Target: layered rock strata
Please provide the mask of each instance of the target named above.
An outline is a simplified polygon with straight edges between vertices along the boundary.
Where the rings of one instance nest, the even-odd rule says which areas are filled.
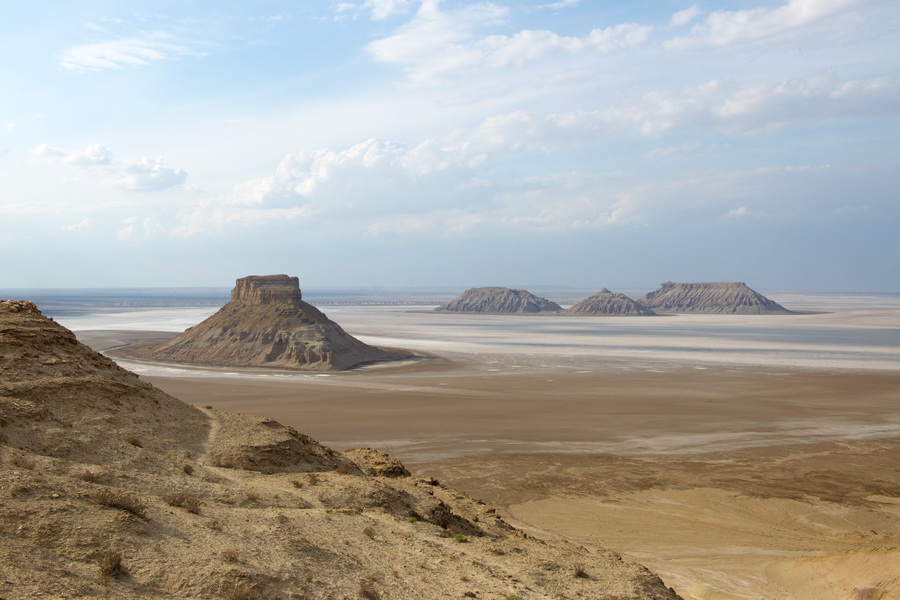
[[[622,316],[655,316],[653,311],[641,305],[622,293],[614,293],[604,287],[598,292],[564,310],[563,314],[569,315]]]
[[[558,304],[524,290],[501,287],[470,288],[455,299],[436,308],[435,311],[444,312],[478,313],[491,314],[516,314],[550,312],[559,312],[563,310]]]
[[[751,289],[744,282],[719,282],[683,283],[665,282],[659,289],[649,293],[638,301],[642,305],[656,312],[683,313],[764,314],[792,314],[789,310]]]
[[[168,362],[239,367],[272,367],[311,370],[341,370],[368,363],[409,357],[402,352],[388,351],[368,345],[350,335],[318,309],[302,300],[298,278],[285,275],[243,277],[237,281],[228,304],[204,321],[145,353],[147,357]]]

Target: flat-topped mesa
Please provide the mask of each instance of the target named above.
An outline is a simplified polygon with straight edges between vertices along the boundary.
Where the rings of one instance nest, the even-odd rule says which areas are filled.
[[[558,304],[521,289],[513,289],[502,287],[484,287],[482,288],[471,288],[453,300],[436,308],[437,312],[452,312],[494,314],[517,314],[551,312],[559,312],[563,310]]]
[[[231,291],[231,301],[236,302],[255,304],[277,303],[295,305],[299,305],[302,299],[298,276],[279,275],[257,276],[249,276],[237,279],[235,288]]]
[[[614,293],[605,288],[564,310],[562,314],[571,315],[600,316],[656,316],[653,311],[641,305],[622,293]]]
[[[285,275],[243,277],[237,280],[231,301],[207,319],[168,341],[144,351],[136,350],[147,357],[168,362],[237,367],[271,367],[308,370],[341,370],[368,363],[407,358],[411,356],[401,351],[388,351],[366,344],[349,334],[315,307],[301,300],[298,278]]]
[[[649,293],[638,301],[642,305],[657,312],[684,313],[749,314],[792,314],[792,312],[748,287],[742,282],[719,282],[677,283],[669,281],[661,284],[659,289]]]

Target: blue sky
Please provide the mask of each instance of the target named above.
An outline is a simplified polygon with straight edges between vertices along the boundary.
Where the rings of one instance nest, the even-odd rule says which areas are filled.
[[[634,3],[576,0],[469,2],[424,0],[155,2],[23,2],[0,18],[0,287],[228,286],[237,276],[285,272],[311,287],[539,285],[652,289],[661,281],[741,280],[760,290],[900,291],[900,5],[894,0],[808,0],[699,3],[669,1]]]

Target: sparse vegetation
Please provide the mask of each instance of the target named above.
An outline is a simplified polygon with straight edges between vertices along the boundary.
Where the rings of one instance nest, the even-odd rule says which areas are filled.
[[[199,514],[201,505],[200,499],[192,495],[184,493],[177,493],[163,496],[164,501],[171,506],[183,508],[187,511],[193,514]]]
[[[294,487],[300,489],[298,488],[302,488],[304,486],[303,482],[302,482],[298,480],[292,480],[291,482]]]
[[[369,577],[361,579],[359,593],[360,597],[369,600],[381,600],[381,595],[374,586],[373,578]]]
[[[220,521],[216,520],[210,520],[205,522],[205,526],[210,529],[216,531],[220,531],[223,529]]]
[[[136,447],[143,448],[142,441],[141,443],[140,439],[133,435],[123,437],[123,441],[124,441]]]
[[[375,530],[370,526],[366,526],[363,530],[363,534],[370,539],[374,540],[375,538]]]
[[[238,585],[227,589],[223,595],[224,600],[255,600],[258,596],[256,592],[250,587]]]
[[[98,472],[89,470],[85,470],[77,475],[78,479],[90,483],[99,483],[103,477]]]
[[[226,550],[221,552],[222,559],[228,562],[238,562],[240,558],[239,553],[235,550]]]
[[[582,565],[576,565],[574,568],[574,576],[577,578],[585,578],[585,579],[590,577]]]
[[[348,462],[343,462],[336,468],[336,472],[340,474],[352,474],[356,469],[353,464]]]
[[[99,561],[101,576],[109,578],[114,578],[123,575],[125,572],[122,562],[122,557],[121,553],[110,550],[108,550],[101,553]]]
[[[193,475],[194,471],[194,467],[193,466],[189,464],[185,464],[182,468],[183,473],[187,475]]]
[[[319,478],[317,473],[309,472],[311,473],[307,473],[307,481],[309,485],[315,485],[319,482]]]
[[[506,600],[523,600],[522,597],[516,594],[511,594],[506,597]]]
[[[467,543],[468,540],[467,540],[466,536],[460,533],[456,533],[458,534],[455,534],[454,539],[457,543]]]
[[[119,509],[125,511],[142,518],[145,516],[145,505],[138,497],[132,494],[117,492],[110,489],[103,489],[93,495],[94,501],[103,506]]]

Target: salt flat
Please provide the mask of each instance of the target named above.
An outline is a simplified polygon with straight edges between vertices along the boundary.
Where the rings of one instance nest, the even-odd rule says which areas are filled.
[[[422,474],[433,474],[453,486],[505,507],[508,515],[543,535],[559,535],[631,554],[657,571],[686,598],[887,598],[900,592],[900,471],[900,303],[895,296],[844,296],[797,296],[788,306],[816,312],[781,316],[682,315],[640,318],[540,317],[437,314],[407,307],[323,307],[331,318],[368,343],[407,348],[431,356],[425,361],[332,374],[221,370],[125,363],[163,390],[195,404],[271,416],[337,448],[366,445],[394,453]],[[170,335],[181,317],[169,312],[167,333],[156,333],[146,314],[139,315],[141,332],[128,327],[127,318],[108,328],[96,314],[78,323],[59,319],[93,347],[104,348]]]

